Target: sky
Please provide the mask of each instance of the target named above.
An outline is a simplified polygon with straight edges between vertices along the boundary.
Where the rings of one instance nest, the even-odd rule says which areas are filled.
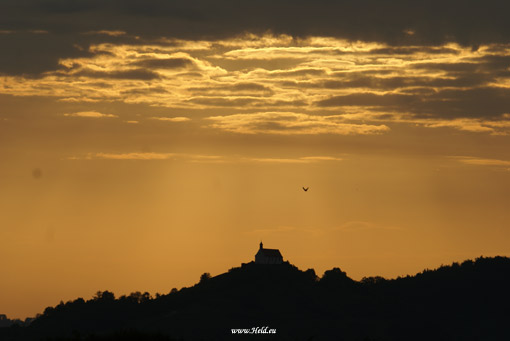
[[[320,277],[324,271],[338,266],[355,280],[370,276],[394,278],[479,256],[510,255],[510,26],[507,1],[325,1],[284,0],[236,1],[5,0],[0,5],[0,312],[11,318],[34,316],[48,306],[82,297],[89,300],[97,290],[111,290],[118,296],[136,291],[167,294],[171,289],[194,285],[205,271],[214,276],[253,260],[259,246],[279,249],[286,260],[303,270],[313,268]]]

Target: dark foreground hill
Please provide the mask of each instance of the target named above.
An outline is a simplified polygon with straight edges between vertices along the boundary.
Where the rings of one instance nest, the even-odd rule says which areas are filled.
[[[337,268],[326,272],[319,280],[313,270],[302,271],[287,263],[280,265],[259,265],[251,263],[232,269],[227,273],[211,278],[204,274],[197,285],[154,298],[146,294],[136,293],[116,299],[111,292],[99,292],[94,299],[85,302],[82,298],[48,309],[27,327],[15,326],[0,329],[0,340],[227,340],[231,339],[254,340],[510,340],[510,259],[502,257],[479,259],[425,271],[415,276],[388,280],[379,277],[353,281]],[[237,329],[246,329],[255,333],[239,335]]]

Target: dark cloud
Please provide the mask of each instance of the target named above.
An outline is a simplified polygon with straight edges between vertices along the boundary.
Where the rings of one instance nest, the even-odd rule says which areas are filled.
[[[234,93],[239,96],[243,94],[254,96],[258,96],[262,95],[265,96],[269,96],[273,94],[273,90],[268,87],[258,83],[250,82],[244,82],[231,85],[221,86],[197,87],[191,87],[186,90],[191,91],[194,93],[209,94],[215,94],[225,92],[229,92]]]
[[[448,63],[431,63],[429,62],[417,63],[411,66],[412,68],[431,71],[443,71],[449,77],[453,77],[467,79],[483,78],[492,79],[510,76],[510,56],[504,55],[485,55],[477,58],[470,58],[468,62]]]
[[[270,101],[266,101],[265,103],[260,103],[256,106],[262,107],[266,106],[273,107],[303,107],[308,105],[310,104],[305,101],[301,100],[274,100]]]
[[[299,77],[314,76],[318,76],[326,74],[325,70],[321,69],[299,69],[301,70],[281,71],[275,71],[268,74],[272,77]]]
[[[469,117],[476,118],[481,117],[490,118],[497,117],[509,112],[510,104],[510,89],[495,87],[483,87],[471,89],[446,89],[433,94],[424,98],[424,100],[419,102],[414,108],[410,107],[407,109],[411,112],[422,113],[427,113],[434,116],[450,118],[463,117]]]
[[[414,94],[388,94],[382,95],[371,93],[359,93],[341,96],[333,96],[329,98],[315,103],[318,107],[331,107],[356,106],[367,107],[379,111],[399,112],[412,114],[420,118],[442,118],[446,119],[463,118],[486,118],[491,119],[500,118],[510,110],[510,89],[486,86],[472,89],[453,89],[447,88],[440,91],[431,91],[426,88]]]
[[[337,96],[316,102],[317,105],[323,107],[350,106],[366,106],[389,107],[407,105],[418,100],[416,96],[397,94],[386,94],[382,95],[371,93],[357,93],[353,94]]]
[[[402,89],[401,88],[400,93],[418,96],[425,96],[435,94],[437,91],[435,89],[427,87],[414,87],[412,88],[408,88]]]
[[[366,53],[369,54],[374,54],[397,55],[411,55],[416,53],[437,54],[456,54],[459,52],[454,49],[442,47],[418,46],[406,47],[399,46],[395,47],[391,47],[372,49]]]
[[[417,87],[429,87],[433,88],[444,87],[472,87],[485,85],[496,76],[482,73],[474,73],[470,72],[456,77],[448,77],[444,78],[423,76],[424,77],[387,77],[383,78],[379,77],[355,76],[348,77],[344,80],[331,80],[314,83],[308,83],[308,87],[312,88],[339,89],[366,88],[389,91],[402,88]]]
[[[199,72],[186,72],[184,73],[180,73],[180,76],[183,76],[193,78],[203,78],[205,77],[204,74],[203,74]]]
[[[79,76],[83,76],[93,78],[100,78],[121,79],[144,80],[151,80],[161,78],[160,75],[155,72],[149,70],[141,69],[131,69],[133,70],[120,71],[108,72],[104,72],[89,70],[81,71],[73,75]]]
[[[17,33],[11,36],[3,34],[1,38],[2,53],[0,59],[0,72],[9,74],[38,73],[56,68],[58,59],[86,54],[90,44],[113,39],[128,39],[140,43],[161,37],[170,37],[188,39],[214,39],[238,35],[244,32],[286,34],[303,37],[311,35],[332,36],[352,40],[375,41],[387,43],[394,46],[414,45],[433,46],[451,41],[476,48],[482,43],[510,43],[510,21],[507,17],[510,7],[510,3],[503,0],[488,0],[483,2],[472,0],[429,1],[423,2],[400,0],[391,1],[369,0],[350,0],[342,1],[320,0],[313,1],[297,0],[264,0],[239,2],[231,0],[208,1],[204,0],[169,1],[163,0],[3,0],[0,4],[0,30],[22,32],[33,30],[45,30],[49,32],[46,37]],[[125,37],[100,37],[84,33],[102,30],[118,30],[127,32]],[[395,53],[406,53],[405,49]]]
[[[497,71],[500,76],[502,71],[510,71],[510,55],[487,55],[478,58],[473,58],[473,60],[478,66],[479,70],[484,71]]]
[[[14,75],[37,76],[44,72],[63,68],[59,63],[59,59],[86,57],[93,57],[94,55],[107,54],[103,51],[94,53],[89,50],[90,44],[109,43],[120,44],[124,43],[129,44],[140,44],[141,42],[134,37],[130,36],[115,36],[91,32],[65,32],[65,29],[60,32],[40,32],[36,30],[24,30],[0,34],[0,45],[2,49],[2,53],[0,53],[0,74]],[[0,18],[2,17],[0,8]]]
[[[150,68],[167,69],[171,69],[184,68],[192,65],[194,63],[190,59],[182,58],[167,58],[163,59],[146,59],[135,63],[132,65]]]
[[[446,63],[442,63],[425,62],[421,63],[417,63],[410,66],[411,68],[418,69],[437,71],[456,72],[473,72],[478,67],[478,63],[472,62],[468,62]]]
[[[194,98],[187,101],[196,104],[211,106],[226,107],[245,106],[250,105],[254,105],[261,100],[250,98],[237,98],[229,99],[231,98],[211,97],[197,97],[199,98]]]
[[[240,83],[236,84],[231,88],[235,91],[246,91],[246,90],[250,91],[254,91],[271,92],[271,89],[261,84],[249,82],[245,83]]]
[[[163,94],[168,93],[168,90],[162,87],[156,87],[152,87],[140,88],[122,91],[121,90],[121,94],[128,95],[144,95],[159,94]]]
[[[89,11],[97,10],[99,8],[99,4],[94,1],[77,1],[55,0],[49,0],[45,1],[40,1],[36,6],[41,12],[51,14],[64,14],[83,13]]]
[[[0,45],[2,49],[2,53],[0,53],[0,74],[15,75],[22,74],[35,76],[45,71],[52,70],[59,68],[58,62],[60,58],[81,57],[87,57],[93,55],[87,51],[79,49],[73,44],[74,39],[67,35],[39,34],[28,32],[15,32],[8,34],[0,34]]]
[[[305,102],[300,100],[292,100],[288,101],[284,100],[268,100],[264,98],[242,97],[231,98],[221,97],[196,97],[187,101],[191,103],[205,105],[209,106],[226,107],[243,107],[250,106],[254,108],[288,107],[295,107],[304,106],[309,104]]]

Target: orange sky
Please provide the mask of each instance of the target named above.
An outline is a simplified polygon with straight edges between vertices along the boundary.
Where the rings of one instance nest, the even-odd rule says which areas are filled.
[[[173,288],[194,285],[204,271],[216,275],[253,259],[261,239],[267,248],[279,248],[284,258],[301,269],[314,268],[318,274],[337,266],[354,279],[377,275],[392,278],[470,258],[509,254],[510,126],[510,44],[488,42],[475,48],[451,41],[432,45],[392,45],[384,41],[354,40],[330,36],[245,33],[227,37],[188,39],[165,37],[140,38],[121,30],[105,30],[79,33],[99,37],[82,56],[62,55],[54,66],[35,74],[0,70],[0,260],[0,312],[11,318],[22,318],[42,312],[45,307],[79,297],[90,298],[97,290],[109,290],[120,296],[134,291],[167,293]],[[19,33],[19,29],[0,30],[4,38]],[[44,36],[52,33],[42,30],[25,34]],[[416,34],[411,30],[402,30],[403,38]]]

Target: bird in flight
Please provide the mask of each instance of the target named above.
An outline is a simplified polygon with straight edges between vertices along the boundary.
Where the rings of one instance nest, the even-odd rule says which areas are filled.
[[[306,187],[302,187],[302,188],[305,192],[308,191],[309,187],[304,188]]]

